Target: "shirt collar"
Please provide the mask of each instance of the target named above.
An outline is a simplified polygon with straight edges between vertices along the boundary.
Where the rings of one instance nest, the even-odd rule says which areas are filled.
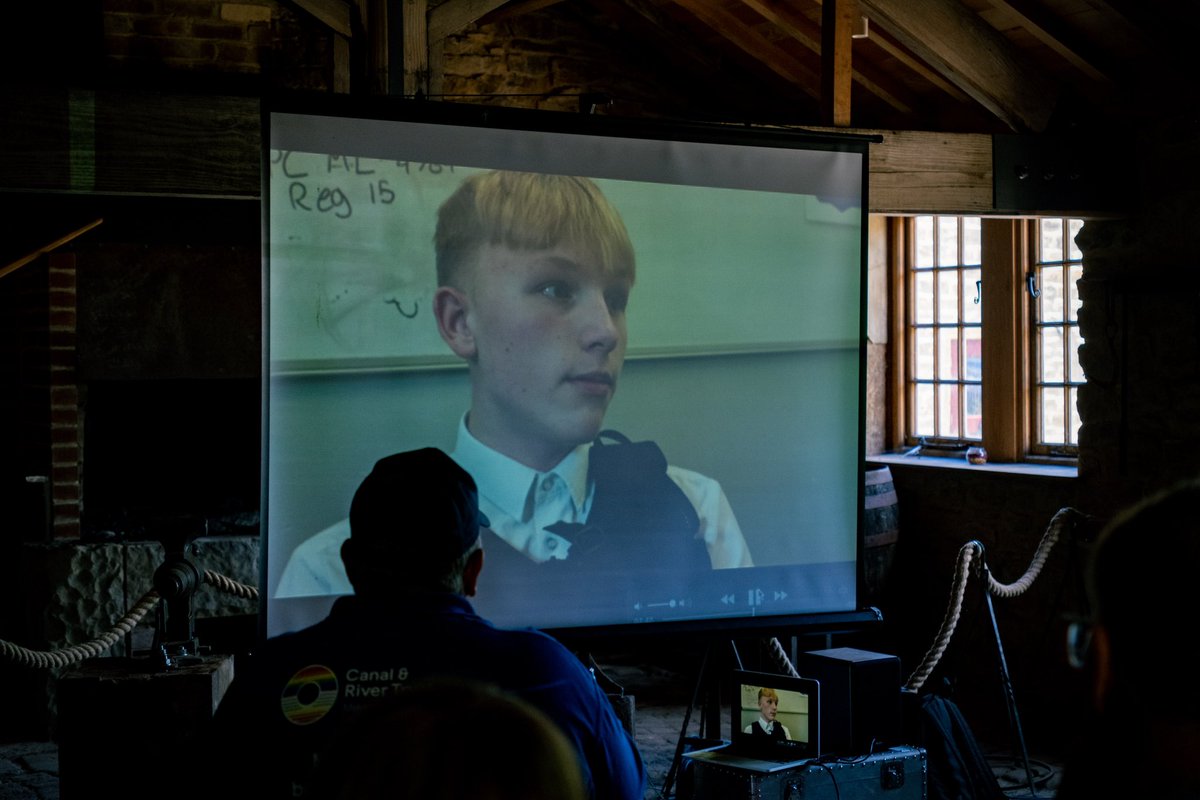
[[[530,488],[535,477],[556,473],[569,489],[577,510],[583,513],[588,492],[587,480],[589,443],[579,445],[548,472],[540,473],[483,444],[468,430],[465,415],[460,419],[455,448],[450,456],[474,478],[480,495],[515,519],[522,518]]]

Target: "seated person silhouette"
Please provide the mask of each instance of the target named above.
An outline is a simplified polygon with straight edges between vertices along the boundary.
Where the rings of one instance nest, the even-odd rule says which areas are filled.
[[[763,737],[781,740],[791,740],[790,731],[780,722],[776,719],[778,711],[779,700],[777,692],[769,687],[763,687],[758,690],[759,719],[746,726],[744,733],[757,737]]]
[[[567,738],[543,712],[518,697],[484,683],[462,680],[436,679],[392,695],[362,710],[339,731],[317,766],[309,795],[312,800],[341,800],[388,797],[397,800],[587,800],[576,752]]]
[[[593,570],[629,570],[631,565],[670,564],[679,572],[753,566],[752,558],[728,500],[717,481],[669,463],[657,444],[602,430],[605,415],[617,389],[627,347],[626,308],[634,284],[636,256],[622,218],[591,180],[578,177],[497,171],[472,175],[441,205],[435,236],[438,287],[433,306],[441,338],[469,366],[471,406],[461,419],[452,457],[473,475],[480,489],[480,506],[491,519],[489,558],[506,575],[539,563]],[[276,593],[280,597],[344,593],[350,590],[335,557],[348,531],[342,521],[303,542],[291,555]]]
[[[591,672],[558,641],[536,630],[501,630],[476,614],[468,598],[476,594],[485,558],[480,535],[489,520],[479,511],[476,487],[469,474],[439,449],[427,448],[381,458],[356,491],[349,512],[351,534],[340,550],[355,594],[338,598],[325,619],[305,629],[267,639],[237,675],[215,716],[216,742],[230,741],[226,751],[206,760],[236,775],[241,768],[256,784],[247,797],[302,796],[312,776],[312,765],[349,719],[373,703],[433,678],[454,678],[491,683],[540,709],[558,726],[574,749],[585,786],[592,797],[641,800],[646,777],[640,754]],[[504,732],[476,732],[468,737],[480,749]]]
[[[1081,720],[1075,751],[1068,756],[1056,797],[1066,800],[1101,797],[1137,797],[1200,800],[1200,691],[1193,652],[1196,627],[1194,576],[1196,563],[1200,563],[1200,480],[1191,480],[1158,493],[1114,517],[1094,544],[1086,579],[1092,624],[1075,639],[1070,661],[1090,671],[1092,713]]]

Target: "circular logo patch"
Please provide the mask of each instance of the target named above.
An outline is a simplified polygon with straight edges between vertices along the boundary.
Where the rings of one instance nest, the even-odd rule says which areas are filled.
[[[322,719],[333,707],[338,697],[338,679],[333,671],[322,665],[310,665],[296,672],[287,683],[281,696],[281,708],[286,720],[297,725],[310,725]]]

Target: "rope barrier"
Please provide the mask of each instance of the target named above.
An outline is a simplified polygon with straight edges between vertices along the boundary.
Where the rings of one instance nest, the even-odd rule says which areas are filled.
[[[800,677],[789,656],[788,656],[778,638],[773,637],[766,641],[771,655],[780,668],[782,673],[794,677]]]
[[[933,671],[948,647],[961,615],[961,608],[972,563],[978,558],[987,580],[986,590],[992,595],[1003,598],[1013,598],[1021,595],[1031,586],[1040,574],[1052,549],[1057,542],[1063,529],[1086,515],[1073,508],[1067,507],[1059,510],[1051,520],[1024,574],[1014,582],[1007,584],[997,581],[982,562],[984,551],[982,543],[976,540],[964,544],[959,551],[948,605],[940,627],[933,643],[926,653],[920,665],[913,671],[905,685],[906,690],[918,692]]]
[[[87,642],[51,651],[34,650],[0,639],[0,656],[23,666],[41,669],[66,667],[87,658],[100,656],[124,636],[133,630],[138,624],[161,600],[158,592],[152,589],[145,594],[128,613],[115,623],[109,631]],[[240,583],[213,571],[206,570],[203,577],[205,582],[220,591],[247,599],[257,599],[259,593],[256,587]]]
[[[159,601],[158,593],[152,589],[106,633],[88,642],[53,651],[35,651],[0,639],[0,656],[22,665],[37,668],[53,668],[66,666],[86,658],[100,655],[136,626],[140,621]],[[974,539],[960,548],[951,589],[950,600],[937,635],[920,664],[905,684],[906,690],[919,691],[947,649],[958,623],[971,565],[977,559],[983,559],[983,544]],[[986,568],[987,592],[1004,599],[1020,596],[1033,584],[1041,572],[1064,527],[1083,516],[1077,509],[1067,507],[1059,510],[1051,520],[1025,573],[1013,583],[999,583]],[[245,599],[257,599],[260,591],[255,587],[240,583],[211,570],[204,570],[203,581],[218,590]],[[776,637],[767,640],[771,654],[785,673],[794,676],[798,674]]]
[[[223,592],[245,599],[258,599],[259,591],[257,587],[252,586],[235,581],[211,570],[205,570],[203,574],[204,582]]]

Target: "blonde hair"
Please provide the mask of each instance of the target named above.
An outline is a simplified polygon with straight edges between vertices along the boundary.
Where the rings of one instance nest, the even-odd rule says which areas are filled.
[[[434,241],[439,285],[461,288],[472,260],[484,245],[504,245],[516,250],[543,250],[564,244],[594,256],[603,273],[625,276],[632,282],[635,271],[635,256],[628,233],[618,212],[589,178],[523,172],[493,171],[469,176],[440,207]]]
[[[778,703],[779,699],[777,692],[773,688],[767,687],[763,687],[759,689],[758,696],[758,700],[760,703],[765,696],[773,699]]]

